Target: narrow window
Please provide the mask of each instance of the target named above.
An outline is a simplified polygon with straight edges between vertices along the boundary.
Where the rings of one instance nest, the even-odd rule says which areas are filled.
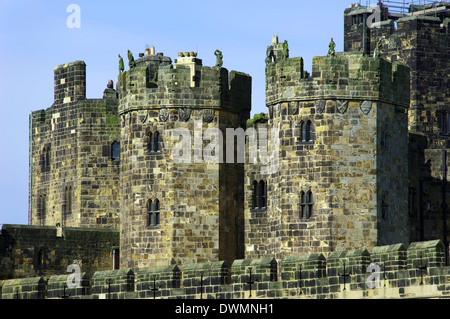
[[[42,249],[39,249],[38,253],[37,254],[37,262],[38,266],[43,266],[44,264],[44,254]]]
[[[154,152],[155,147],[154,142],[154,136],[152,132],[149,132],[147,138],[148,136],[148,148],[149,152]]]
[[[301,122],[301,138],[302,142],[306,142],[307,140],[307,128],[305,123],[303,122]]]
[[[46,196],[45,194],[41,194],[38,199],[37,219],[38,225],[45,225],[46,206]]]
[[[71,213],[72,211],[72,188],[71,186],[67,186],[64,191],[63,208],[62,225],[64,226],[66,225],[66,221],[67,215]]]
[[[254,209],[257,209],[258,207],[258,185],[257,181],[253,181],[252,186],[252,197],[253,205],[252,205]]]
[[[306,196],[305,192],[301,191],[300,196],[300,218],[305,218],[306,216]]]
[[[448,127],[449,122],[449,118],[450,114],[444,111],[443,111],[439,114],[440,124],[439,122],[440,128],[441,135],[442,134],[447,134],[449,131],[449,125]]]
[[[161,134],[159,132],[155,132],[154,138],[155,140],[155,151],[157,152],[161,152],[161,145],[162,141]]]
[[[46,168],[49,168],[50,166],[50,149],[51,148],[47,147],[45,155],[46,161],[45,159],[45,164]]]
[[[313,213],[313,196],[311,191],[308,191],[306,198],[307,196],[307,218],[308,218],[312,217]]]
[[[158,199],[156,199],[155,202],[155,225],[159,225],[160,223],[160,203]]]
[[[72,186],[68,187],[67,194],[67,213],[71,213],[72,211],[72,187],[70,187]]]
[[[153,208],[154,210],[153,201],[151,200],[149,200],[147,209],[148,215],[148,219],[147,226],[152,226],[154,222],[153,219]]]
[[[447,113],[446,111],[446,132],[447,134],[450,133],[450,113]]]
[[[259,183],[259,191],[258,189],[259,197],[259,208],[262,209],[266,208],[267,200],[267,193],[266,184],[262,179]]]
[[[118,248],[114,248],[112,249],[113,263],[113,270],[119,269],[120,267],[119,260],[120,262],[120,253]]]
[[[307,135],[307,136],[306,140],[310,142],[314,141],[313,140],[313,126],[311,121],[308,121],[306,125]]]
[[[147,225],[150,226],[155,226],[160,224],[160,203],[158,199],[155,199],[155,201],[149,200],[147,207],[148,216],[148,220]]]
[[[111,156],[112,160],[120,159],[120,143],[116,141],[112,143],[111,148]]]
[[[50,146],[44,146],[42,152],[42,167],[43,171],[49,171],[50,169]]]

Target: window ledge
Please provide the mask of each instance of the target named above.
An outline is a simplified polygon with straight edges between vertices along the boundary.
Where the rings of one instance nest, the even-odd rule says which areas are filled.
[[[154,230],[161,229],[161,224],[157,225],[148,226],[145,228],[148,230]]]

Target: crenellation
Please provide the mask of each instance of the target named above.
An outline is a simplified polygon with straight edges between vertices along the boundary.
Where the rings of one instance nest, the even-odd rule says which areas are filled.
[[[231,281],[227,280],[228,267],[222,262],[216,262],[186,265],[181,269],[176,265],[142,268],[135,272],[130,269],[101,271],[80,274],[81,282],[79,288],[70,288],[66,286],[69,275],[52,275],[47,278],[37,277],[4,280],[0,282],[2,299],[42,299],[46,298],[99,299],[190,299],[259,298],[292,299],[313,298],[317,299],[374,298],[407,298],[446,297],[450,292],[448,282],[450,274],[450,267],[437,263],[429,262],[437,250],[442,252],[442,242],[438,241],[412,243],[406,251],[404,244],[374,247],[371,252],[365,249],[330,253],[326,258],[323,254],[314,253],[309,255],[293,255],[278,261],[272,258],[236,260],[231,267]],[[386,260],[379,262],[378,258],[383,254],[391,261],[407,258],[410,266],[387,268]],[[419,251],[424,252],[426,257],[420,260]],[[277,270],[278,263],[282,268]]]

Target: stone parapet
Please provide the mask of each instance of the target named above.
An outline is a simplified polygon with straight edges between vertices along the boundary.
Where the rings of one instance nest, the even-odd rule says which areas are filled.
[[[95,299],[101,298],[118,299],[242,299],[351,299],[410,298],[447,298],[450,294],[450,267],[443,263],[441,257],[443,249],[442,241],[412,242],[407,250],[403,244],[375,247],[371,251],[364,249],[334,252],[326,256],[316,253],[302,256],[290,255],[279,261],[274,258],[250,259],[235,260],[231,268],[231,282],[227,281],[227,268],[224,262],[215,262],[185,265],[181,272],[177,265],[143,268],[135,272],[130,269],[124,269],[95,272],[91,277],[83,272],[81,290],[69,290],[65,288],[66,275],[51,276],[47,279],[40,277],[35,277],[0,281],[1,298],[6,299],[27,299],[60,298],[65,297]],[[407,259],[408,267],[404,267]],[[89,293],[87,287],[92,287]]]

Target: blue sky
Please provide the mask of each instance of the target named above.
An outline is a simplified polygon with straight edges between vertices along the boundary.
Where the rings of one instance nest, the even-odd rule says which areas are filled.
[[[155,46],[156,51],[175,59],[178,52],[195,51],[206,66],[215,65],[214,51],[218,49],[223,52],[225,68],[251,74],[253,83],[252,100],[252,114],[266,111],[264,92],[265,85],[264,64],[266,48],[271,42],[273,35],[278,35],[281,41],[288,40],[291,57],[303,56],[306,69],[311,72],[312,57],[326,55],[330,38],[334,38],[337,51],[343,51],[343,11],[352,3],[359,0],[286,1],[246,0],[217,0],[163,1],[143,0],[117,1],[113,0],[65,1],[0,0],[0,212],[0,224],[28,224],[28,188],[29,114],[33,111],[49,108],[53,102],[53,69],[57,65],[78,60],[86,61],[87,68],[87,98],[100,98],[109,79],[116,82],[118,69],[118,53],[125,57],[129,48],[137,59],[139,53],[145,51],[145,46]],[[71,13],[65,11],[70,4],[77,4],[80,9],[81,28],[69,28],[65,22]]]

